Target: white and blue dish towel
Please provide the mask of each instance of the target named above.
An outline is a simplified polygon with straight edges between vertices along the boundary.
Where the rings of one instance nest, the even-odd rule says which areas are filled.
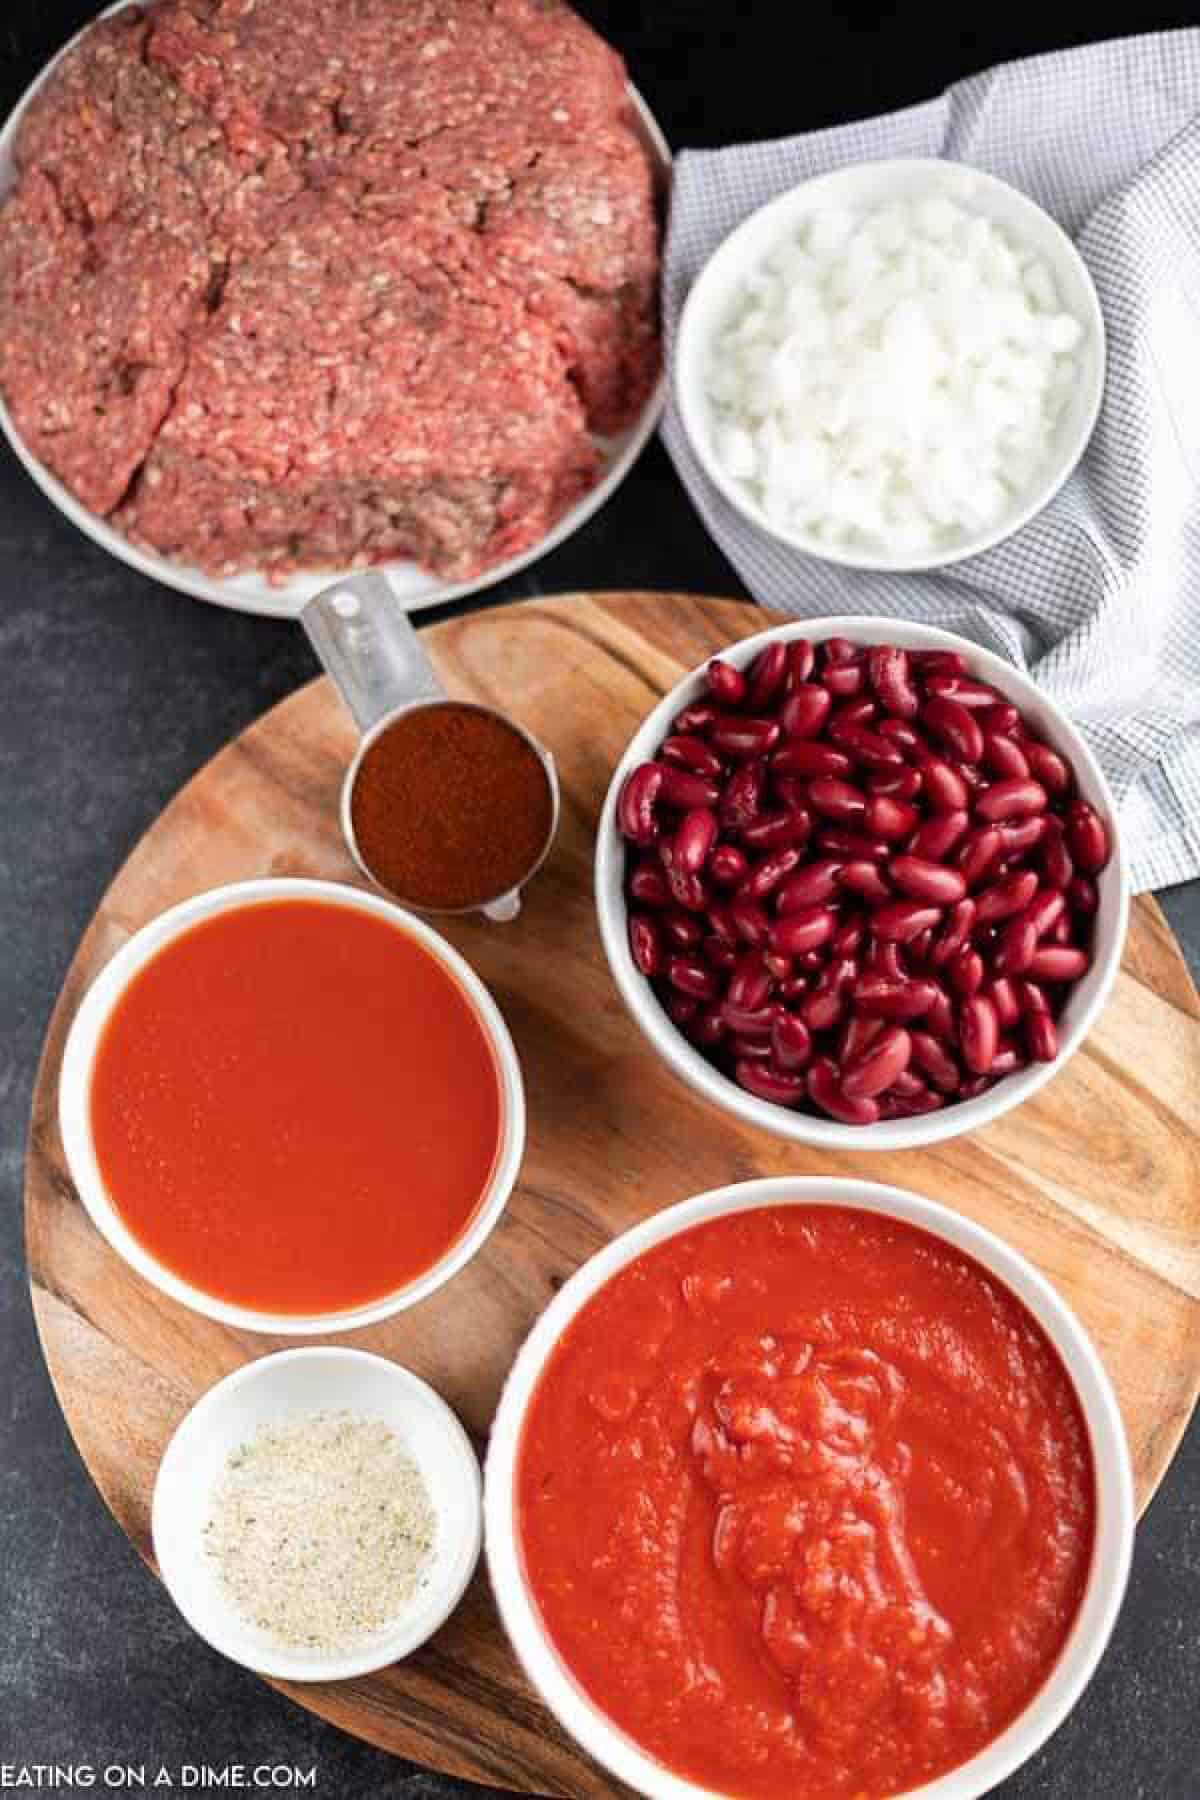
[[[712,488],[689,447],[673,403],[663,426],[668,450],[708,529],[762,605],[794,615],[878,613],[929,623],[963,634],[1021,666],[1083,730],[1113,784],[1136,890],[1165,886],[1200,875],[1200,30],[1130,38],[1022,61],[967,79],[935,100],[887,116],[788,139],[678,157],[665,262],[664,301],[668,349],[687,292],[707,258],[735,225],[769,199],[806,178],[849,163],[895,156],[942,156],[980,167],[1026,191],[1056,218],[1076,242],[1095,279],[1106,322],[1109,376],[1101,418],[1083,463],[1050,506],[1006,543],[940,573],[898,576],[843,569],[797,553],[751,526]]]

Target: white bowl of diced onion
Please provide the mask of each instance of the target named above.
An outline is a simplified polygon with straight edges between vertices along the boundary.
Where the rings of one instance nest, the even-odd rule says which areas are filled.
[[[729,503],[759,528],[797,549],[849,567],[901,572],[945,566],[981,552],[1015,533],[1050,501],[1077,466],[1099,415],[1105,372],[1104,323],[1094,282],[1069,237],[1043,209],[1011,185],[965,165],[937,159],[899,159],[849,166],[802,183],[752,214],[718,247],[692,286],[676,334],[672,374],[682,425],[708,477]]]

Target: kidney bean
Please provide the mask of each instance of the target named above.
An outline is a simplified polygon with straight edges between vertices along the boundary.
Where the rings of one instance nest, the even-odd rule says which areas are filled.
[[[728,780],[721,795],[718,806],[718,814],[721,825],[726,831],[740,831],[753,821],[761,810],[763,785],[765,777],[765,765],[758,760],[744,763]]]
[[[868,693],[858,697],[843,701],[835,707],[830,716],[825,735],[837,743],[844,728],[871,726],[875,720],[878,712],[877,703]]]
[[[1005,1030],[1011,1029],[1017,1022],[1020,1016],[1020,1007],[1017,992],[1017,987],[1013,980],[1006,976],[994,977],[986,986],[984,990],[994,1007],[1000,1027]]]
[[[933,928],[929,928],[913,939],[907,947],[906,954],[911,968],[923,968],[929,964],[929,957],[936,934]]]
[[[811,814],[808,805],[808,782],[798,775],[779,772],[773,769],[769,771],[771,792],[778,803],[786,811],[801,811],[811,818]]]
[[[812,832],[811,814],[803,807],[796,807],[780,813],[762,813],[742,828],[741,837],[744,847],[755,850],[774,850],[804,843]]]
[[[992,958],[994,972],[1000,975],[1018,975],[1028,970],[1038,947],[1038,930],[1036,920],[1030,918],[1026,912],[1009,920],[1004,929]]]
[[[882,1096],[879,1102],[882,1117],[894,1119],[923,1115],[942,1108],[945,1103],[943,1097],[922,1084],[920,1092],[909,1095],[890,1094]]]
[[[1037,740],[1028,739],[1024,742],[1023,751],[1031,774],[1053,796],[1062,797],[1070,791],[1072,784],[1072,774],[1064,758],[1047,745]]]
[[[705,912],[710,902],[710,893],[702,876],[673,864],[666,868],[668,886],[675,901],[688,911]]]
[[[930,982],[934,989],[934,996],[924,1017],[924,1028],[941,1041],[952,1043],[956,1042],[957,1032],[954,1006],[948,991],[941,982]]]
[[[630,898],[638,901],[641,905],[656,908],[666,907],[672,902],[665,872],[660,862],[645,861],[637,865],[630,874],[628,886]]]
[[[1020,716],[1015,706],[1005,701],[986,708],[981,708],[978,713],[979,722],[985,734],[991,733],[1003,736],[1012,736],[1020,727]]]
[[[780,723],[786,739],[812,740],[822,730],[832,709],[832,697],[825,687],[805,681],[797,684],[784,703],[780,713]]]
[[[1046,935],[1045,942],[1056,945],[1069,945],[1073,942],[1074,928],[1069,910],[1065,910],[1057,919]]]
[[[871,972],[880,973],[894,980],[908,980],[909,971],[899,946],[894,940],[873,938],[867,955],[866,966]]]
[[[877,836],[896,842],[909,836],[918,825],[919,815],[914,807],[894,797],[872,793],[867,796],[864,820],[867,830]]]
[[[988,1073],[991,1083],[1026,1066],[1026,1059],[1018,1043],[1014,1039],[1001,1036],[998,1040],[997,1050]]]
[[[954,1093],[960,1085],[961,1073],[958,1063],[941,1042],[931,1032],[914,1030],[910,1034],[912,1050],[912,1059],[933,1084],[945,1093]]]
[[[996,781],[977,798],[975,809],[977,816],[992,824],[998,824],[1044,812],[1048,802],[1046,790],[1035,780],[1014,778]]]
[[[726,1001],[738,1009],[753,1012],[765,1007],[772,991],[772,978],[761,952],[753,950],[744,952],[739,956],[726,991]]]
[[[839,873],[843,865],[838,859],[822,859],[810,863],[789,878],[779,890],[776,902],[777,911],[780,915],[825,902],[831,899],[837,889]]]
[[[885,1029],[886,1021],[882,1018],[859,1012],[852,1012],[841,1028],[837,1044],[837,1064],[842,1066],[856,1058],[862,1049]]]
[[[1072,911],[1084,917],[1091,917],[1098,911],[1099,899],[1098,892],[1095,882],[1085,875],[1075,875],[1071,881],[1067,890],[1068,904]]]
[[[967,674],[967,662],[961,653],[942,649],[918,650],[910,652],[910,662],[926,678],[945,675],[962,676]]]
[[[963,898],[952,907],[942,927],[931,943],[928,955],[931,966],[940,967],[950,962],[968,942],[976,917],[976,904],[969,898]]]
[[[691,703],[680,711],[672,723],[672,733],[680,735],[705,735],[720,714],[717,706],[710,699]]]
[[[662,932],[676,949],[694,950],[699,947],[705,935],[704,924],[696,915],[673,906],[661,915],[659,922]]]
[[[703,954],[711,966],[723,973],[730,971],[736,965],[737,953],[735,947],[713,933],[702,939]]]
[[[644,846],[653,843],[658,838],[659,826],[655,810],[662,789],[664,772],[662,765],[648,761],[634,769],[626,780],[617,804],[617,825],[623,836],[633,843]]]
[[[630,951],[635,965],[644,976],[653,979],[660,974],[664,965],[664,956],[661,936],[658,926],[654,920],[645,914],[631,913],[628,922]]]
[[[935,693],[925,700],[919,715],[922,724],[940,741],[948,745],[955,755],[968,764],[978,762],[983,746],[983,734],[975,718],[959,700]]]
[[[812,642],[804,638],[795,638],[788,641],[788,672],[792,691],[801,684],[807,683],[815,665],[815,651]]]
[[[741,941],[732,920],[728,906],[723,904],[710,904],[706,911],[706,919],[711,933],[727,944],[737,946]]]
[[[1017,1001],[1019,1015],[1023,1017],[1035,1012],[1052,1012],[1050,1001],[1043,988],[1035,978],[1025,977],[1014,980],[1013,985]]]
[[[754,867],[738,893],[755,901],[764,899],[796,870],[802,859],[802,850],[797,846],[793,845],[772,852]]]
[[[1020,747],[1010,735],[985,729],[982,756],[983,766],[998,777],[1011,780],[1027,780],[1030,776],[1030,769],[1026,758]]]
[[[986,1091],[992,1084],[992,1078],[987,1075],[977,1075],[965,1080],[960,1088],[958,1097],[960,1101],[966,1101],[974,1099]]]
[[[861,896],[872,903],[881,904],[894,898],[893,892],[874,860],[860,859],[841,865],[838,879],[839,885]]]
[[[697,1000],[710,1001],[716,997],[718,990],[717,973],[701,958],[693,954],[680,953],[668,956],[665,965],[666,977],[673,987]]]
[[[969,829],[969,815],[965,810],[938,813],[920,823],[909,839],[906,850],[909,855],[937,864],[944,862]]]
[[[802,974],[794,974],[779,985],[779,998],[789,1007],[799,1004],[807,994],[810,985],[808,977]]]
[[[1025,917],[1033,925],[1039,940],[1046,935],[1066,911],[1066,897],[1057,889],[1041,888],[1027,909]]]
[[[890,847],[885,840],[873,838],[864,832],[855,832],[838,825],[828,824],[817,828],[813,841],[816,848],[849,861],[866,860],[880,861],[890,853]]]
[[[1036,1061],[1052,1062],[1058,1054],[1058,1033],[1054,1019],[1048,1011],[1038,1011],[1027,1014],[1024,1023],[1024,1037],[1031,1058]]]
[[[720,785],[712,779],[700,776],[673,765],[660,765],[662,776],[660,795],[664,803],[680,810],[715,807],[721,795]]]
[[[923,776],[921,769],[906,767],[895,771],[873,771],[867,777],[867,790],[874,794],[891,797],[899,801],[912,801],[922,792]]]
[[[822,642],[822,648],[825,664],[830,665],[848,662],[862,661],[862,648],[843,636],[832,636]]]
[[[743,1037],[731,1034],[725,1047],[727,1054],[737,1062],[745,1061],[762,1065],[770,1064],[773,1054],[769,1037],[756,1039]]]
[[[965,945],[948,963],[946,971],[950,983],[960,995],[969,996],[981,988],[985,972],[983,960],[978,951]]]
[[[682,1029],[686,1028],[697,1016],[700,1004],[698,1000],[678,990],[667,990],[661,997],[664,1009],[673,1022]]]
[[[1056,982],[1073,982],[1079,980],[1088,970],[1091,960],[1087,951],[1076,946],[1064,945],[1041,945],[1035,952],[1028,966],[1028,974],[1035,979]]]
[[[767,948],[761,952],[763,964],[774,981],[780,984],[792,975],[794,967],[793,959]]]
[[[847,920],[839,926],[830,941],[830,952],[833,957],[856,956],[861,949],[866,935],[866,925],[861,916]]]
[[[906,1020],[922,1016],[933,1006],[937,990],[934,983],[925,979],[899,980],[887,975],[870,972],[860,976],[855,983],[852,992],[856,1005],[865,1012],[893,1020]]]
[[[771,1064],[765,1065],[746,1058],[738,1058],[734,1064],[734,1078],[741,1087],[756,1097],[786,1107],[795,1107],[807,1096],[807,1085],[803,1075],[781,1069]]]
[[[667,738],[661,748],[659,755],[661,759],[698,775],[719,779],[725,771],[721,760],[705,741],[696,735],[678,734]]]
[[[849,755],[831,745],[807,740],[791,740],[775,753],[771,762],[772,773],[801,775],[807,778],[845,778],[853,772],[853,765]]]
[[[739,895],[729,905],[729,916],[739,937],[753,947],[763,947],[771,940],[771,923],[765,910],[759,903]]]
[[[1038,889],[1038,878],[1033,870],[1025,870],[1007,877],[984,889],[976,895],[976,926],[995,922],[1023,912],[1032,900]]]
[[[836,916],[828,906],[810,906],[791,911],[777,918],[769,930],[771,947],[782,954],[795,956],[815,949],[831,938],[836,927]]]
[[[769,1038],[778,1010],[774,1003],[755,1008],[737,1006],[726,997],[721,1006],[721,1015],[729,1031],[741,1040],[760,1040]]]
[[[973,711],[1004,704],[1003,696],[991,685],[965,675],[934,672],[927,675],[925,685],[927,694],[952,700],[961,706]]]
[[[969,888],[975,888],[985,875],[992,871],[1003,850],[1003,841],[998,827],[983,827],[970,830],[961,842],[954,856],[954,865],[963,875]]]
[[[714,699],[723,706],[736,708],[742,704],[747,694],[747,682],[741,671],[723,658],[712,658],[707,667],[706,676],[708,688]]]
[[[798,970],[806,974],[819,976],[823,972],[829,952],[829,946],[825,945],[820,948],[798,954],[795,958],[795,963]]]
[[[886,711],[900,720],[909,721],[916,717],[919,707],[919,697],[912,681],[908,653],[899,646],[878,645],[868,650],[867,663],[870,683]]]
[[[1006,858],[1021,858],[1044,839],[1050,815],[1039,813],[1022,819],[1005,822],[995,827],[1001,834],[1002,852]]]
[[[923,794],[934,812],[962,811],[967,809],[969,801],[968,787],[961,772],[944,759],[936,756],[927,756],[922,762]]]
[[[922,904],[915,900],[886,903],[875,910],[871,917],[871,929],[877,937],[902,943],[910,942],[926,929],[935,928],[940,924],[942,914],[940,905]]]
[[[845,1095],[839,1082],[837,1068],[829,1057],[820,1057],[811,1064],[807,1073],[807,1094],[820,1109],[841,1122],[854,1125],[864,1125],[876,1122],[879,1116],[879,1108],[876,1100],[866,1097],[855,1099]]]
[[[675,833],[672,846],[673,866],[688,873],[697,874],[704,868],[717,837],[718,825],[716,814],[708,807],[700,806],[686,812]]]
[[[929,747],[926,741],[916,729],[907,719],[894,716],[887,716],[879,722],[876,728],[880,736],[893,743],[906,755],[912,757],[924,752],[929,753]]]
[[[860,663],[843,662],[826,666],[819,679],[831,694],[839,698],[847,698],[855,696],[862,692],[866,681],[864,669]]]
[[[715,749],[722,754],[741,760],[765,755],[776,745],[781,735],[781,728],[777,720],[741,715],[726,715],[716,718],[708,737]]]
[[[961,872],[934,861],[910,853],[893,857],[888,870],[891,879],[901,892],[916,900],[940,907],[955,904],[965,896],[967,884]]]
[[[709,859],[708,872],[713,881],[724,887],[737,887],[745,878],[749,869],[749,862],[744,852],[736,846],[728,843],[721,843],[714,848]]]
[[[998,1022],[994,1006],[988,996],[975,991],[963,1000],[959,1008],[959,1039],[964,1061],[969,1071],[975,1074],[985,1074],[989,1072],[997,1052],[999,1035]]]
[[[812,1037],[808,1027],[801,1018],[781,1011],[772,1022],[771,1043],[774,1060],[778,1067],[789,1072],[794,1072],[805,1067],[812,1057]]]
[[[901,1025],[889,1025],[848,1065],[843,1064],[841,1087],[844,1095],[850,1099],[873,1098],[892,1086],[907,1068],[913,1050],[909,1033]]]
[[[1093,876],[1102,871],[1110,859],[1111,849],[1107,828],[1094,808],[1082,800],[1075,800],[1066,813],[1067,843],[1076,866],[1084,875]]]
[[[1064,891],[1068,889],[1074,876],[1074,865],[1065,841],[1064,828],[1060,819],[1053,817],[1048,819],[1040,847],[1040,861],[1045,880],[1050,887]]]
[[[782,691],[788,668],[788,648],[786,643],[776,640],[764,646],[755,658],[749,669],[746,687],[746,704],[750,711],[757,713],[770,707]]]
[[[851,755],[854,761],[871,770],[902,768],[905,761],[903,750],[887,738],[859,723],[845,723],[836,733],[836,742]]]
[[[927,1085],[917,1073],[909,1067],[901,1071],[887,1091],[890,1097],[899,1098],[908,1098],[923,1093]]]
[[[820,776],[809,784],[809,799],[815,810],[838,823],[855,826],[865,822],[866,800],[862,791],[848,782],[834,777]]]

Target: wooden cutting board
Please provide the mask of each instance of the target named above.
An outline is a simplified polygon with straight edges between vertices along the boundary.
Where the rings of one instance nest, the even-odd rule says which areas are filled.
[[[451,693],[507,707],[555,752],[565,799],[560,837],[516,924],[452,923],[447,933],[487,981],[509,1021],[524,1067],[530,1103],[529,1142],[520,1184],[487,1247],[446,1289],[402,1317],[355,1335],[353,1341],[404,1362],[442,1391],[482,1449],[504,1375],[524,1334],[557,1287],[590,1252],[649,1212],[700,1190],[761,1173],[855,1174],[913,1188],[968,1213],[1021,1248],[1063,1291],[1099,1344],[1123,1405],[1143,1506],[1164,1474],[1200,1389],[1200,1003],[1159,907],[1146,897],[1134,906],[1125,964],[1107,1009],[1084,1049],[1036,1098],[980,1133],[919,1152],[824,1155],[760,1135],[706,1106],[662,1068],[624,1012],[604,963],[592,912],[591,865],[594,826],[610,772],[639,720],[688,667],[768,621],[752,607],[683,595],[587,594],[491,610],[435,626],[425,639]],[[64,1168],[54,1110],[63,1037],[86,985],[129,934],[166,907],[204,888],[251,876],[295,874],[356,881],[336,823],[339,785],[354,743],[353,726],[323,680],[290,697],[227,747],[168,806],[117,876],[79,948],[51,1024],[37,1083],[27,1170],[27,1240],[34,1306],[47,1363],[80,1452],[111,1510],[147,1562],[152,1481],[168,1436],[200,1392],[245,1360],[284,1345],[195,1317],[136,1278],[92,1229]],[[297,1702],[374,1744],[460,1777],[560,1797],[612,1794],[614,1784],[576,1751],[533,1696],[507,1650],[482,1571],[458,1613],[422,1652],[379,1675],[341,1685],[289,1687]]]

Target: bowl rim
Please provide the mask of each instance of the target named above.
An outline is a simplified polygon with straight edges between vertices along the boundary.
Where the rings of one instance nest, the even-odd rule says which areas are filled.
[[[769,642],[809,636],[816,643],[838,635],[857,643],[896,643],[908,648],[956,650],[968,658],[972,673],[990,681],[1025,712],[1045,716],[1048,741],[1068,754],[1085,794],[1107,820],[1114,852],[1100,879],[1101,896],[1096,931],[1098,954],[1074,993],[1092,984],[1086,1000],[1079,1005],[1053,1062],[1034,1064],[1009,1076],[973,1100],[956,1102],[923,1116],[854,1126],[792,1110],[749,1094],[710,1064],[669,1020],[646,980],[634,966],[628,945],[628,910],[623,887],[624,844],[615,826],[617,798],[631,769],[652,756],[665,736],[670,719],[703,689],[705,663],[696,666],[668,691],[637,728],[612,775],[599,817],[594,864],[595,902],[602,944],[619,994],[639,1028],[673,1072],[706,1099],[747,1123],[787,1139],[825,1149],[868,1151],[916,1147],[962,1135],[1005,1115],[1053,1079],[1083,1042],[1107,1000],[1118,971],[1127,930],[1130,901],[1128,869],[1115,803],[1103,771],[1080,733],[1061,708],[1022,671],[992,651],[944,629],[899,618],[866,614],[787,619],[731,643],[716,654],[742,668]]]
[[[197,566],[136,545],[106,520],[84,505],[26,444],[0,394],[0,429],[23,468],[58,512],[101,549],[136,572],[190,598],[254,616],[294,619],[317,592],[354,572],[347,566],[323,565],[299,570],[276,590],[269,588],[261,568],[226,577],[210,575]],[[396,592],[396,600],[408,613],[466,598],[513,577],[556,549],[587,524],[625,481],[655,432],[665,409],[669,385],[664,365],[638,416],[613,438],[594,437],[606,464],[594,486],[560,516],[538,542],[464,580],[443,582],[409,559],[393,558],[373,566],[386,577],[415,571],[424,585],[418,592]],[[0,126],[0,171],[11,158],[21,123],[32,100],[64,58],[96,23],[139,4],[141,0],[113,0],[72,34],[36,73]],[[665,192],[671,180],[674,158],[662,128],[638,87],[626,82],[636,132],[652,160],[655,183]],[[239,584],[254,580],[262,582],[262,592]],[[0,176],[0,199],[10,184]]]
[[[275,1336],[313,1336],[354,1330],[382,1321],[420,1302],[448,1282],[480,1249],[499,1220],[516,1181],[525,1148],[526,1112],[523,1079],[516,1048],[497,1004],[470,964],[432,925],[382,895],[337,882],[303,877],[268,877],[230,883],[198,893],[158,914],[133,933],[95,976],[75,1011],[65,1043],[58,1085],[59,1128],[69,1175],[87,1214],[110,1246],[133,1270],[166,1295],[195,1312],[234,1327]],[[492,1049],[502,1101],[502,1132],[490,1180],[466,1228],[431,1269],[399,1289],[361,1306],[320,1313],[272,1313],[224,1300],[195,1286],[163,1264],[129,1230],[106,1191],[90,1132],[90,1080],[105,1023],[132,980],[165,946],[205,919],[245,907],[289,900],[314,900],[375,916],[408,935],[431,953],[464,993]]]
[[[529,1679],[565,1730],[603,1767],[650,1800],[718,1800],[716,1793],[671,1772],[643,1750],[588,1698],[550,1642],[525,1579],[517,1535],[513,1487],[523,1422],[548,1358],[570,1321],[610,1278],[649,1248],[708,1220],[766,1206],[823,1204],[865,1209],[917,1226],[968,1255],[1022,1301],[1045,1332],[1067,1371],[1085,1417],[1092,1449],[1096,1491],[1095,1537],[1088,1579],[1074,1623],[1051,1671],[1021,1713],[974,1757],[896,1800],[976,1800],[1026,1762],[1062,1723],[1092,1678],[1111,1636],[1129,1578],[1135,1523],[1133,1475],[1120,1408],[1101,1358],[1087,1333],[1052,1284],[1018,1251],[981,1224],[915,1192],[851,1178],[777,1176],[735,1183],[683,1200],[633,1226],[595,1253],[571,1276],[535,1322],[508,1374],[493,1424],[484,1473],[485,1555],[494,1594],[510,1644]]]
[[[946,157],[895,157],[848,163],[802,180],[754,210],[727,235],[706,260],[692,284],[680,314],[670,358],[669,382],[686,438],[707,480],[748,523],[786,547],[839,567],[894,574],[927,572],[952,566],[995,547],[1015,535],[1050,504],[1080,463],[1098,421],[1106,383],[1107,341],[1103,312],[1092,274],[1072,239],[1045,208],[1017,186],[976,166]],[[1066,436],[1043,481],[1030,490],[1025,500],[993,527],[934,553],[891,553],[869,547],[828,545],[809,533],[786,530],[771,521],[721,465],[712,448],[702,411],[699,385],[684,375],[698,366],[702,351],[699,317],[709,289],[732,274],[748,240],[764,229],[767,219],[776,219],[782,231],[792,211],[799,212],[825,189],[835,191],[865,176],[911,177],[922,172],[951,180],[965,176],[1005,198],[1005,205],[1038,220],[1054,245],[1056,274],[1068,266],[1080,282],[1087,310],[1086,329],[1095,348],[1087,363],[1091,390],[1075,429]]]
[[[246,1362],[205,1390],[175,1427],[158,1466],[151,1502],[151,1541],[158,1572],[176,1608],[194,1632],[220,1654],[264,1677],[293,1681],[339,1681],[375,1672],[411,1654],[441,1627],[460,1602],[477,1568],[482,1548],[482,1479],[477,1455],[459,1418],[432,1386],[403,1365],[377,1353],[337,1345],[310,1345],[270,1353]],[[335,1654],[277,1648],[250,1655],[245,1640],[226,1635],[212,1619],[185,1599],[175,1581],[176,1557],[166,1546],[172,1541],[165,1518],[169,1484],[232,1394],[263,1381],[269,1383],[280,1366],[312,1366],[330,1362],[376,1370],[402,1393],[409,1409],[420,1407],[440,1433],[455,1463],[454,1478],[463,1496],[470,1523],[450,1563],[437,1604],[413,1620],[403,1615],[360,1650]]]

